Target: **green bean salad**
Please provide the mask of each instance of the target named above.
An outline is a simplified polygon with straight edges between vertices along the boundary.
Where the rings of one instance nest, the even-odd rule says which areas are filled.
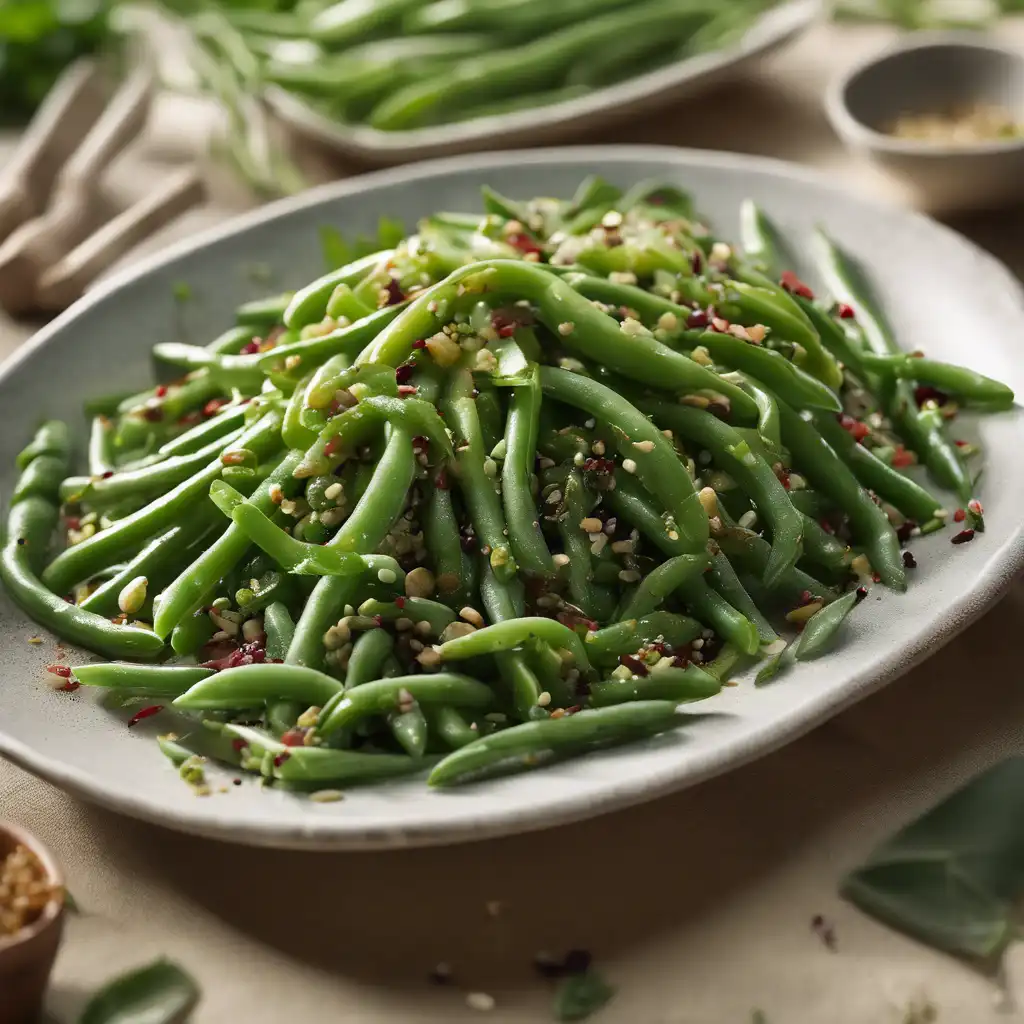
[[[234,326],[205,346],[164,342],[153,349],[166,381],[142,392],[92,399],[87,473],[68,476],[72,441],[65,423],[45,422],[19,457],[0,572],[11,598],[52,633],[114,661],[50,667],[61,687],[102,686],[124,703],[142,704],[129,724],[160,713],[173,728],[160,747],[201,793],[208,759],[329,800],[345,785],[428,771],[431,786],[458,784],[656,735],[693,721],[677,706],[712,696],[757,662],[760,685],[827,650],[845,618],[875,583],[902,592],[916,563],[907,542],[945,527],[959,546],[985,529],[970,467],[977,449],[951,435],[958,407],[1004,410],[1014,403],[1008,387],[972,371],[898,349],[882,312],[844,251],[822,234],[820,268],[832,296],[819,298],[794,274],[782,240],[760,207],[743,203],[741,248],[716,237],[678,187],[645,181],[625,191],[593,177],[571,199],[518,202],[484,188],[485,214],[435,213],[388,247],[351,260],[298,290],[240,306]],[[904,470],[918,463],[960,506],[952,510]]]
[[[336,121],[394,132],[537,108],[574,98],[691,57],[735,43],[776,0],[561,0],[379,0],[340,0],[334,3],[315,1],[282,4],[278,11],[228,5],[216,11],[208,7],[187,20],[194,38],[224,74],[234,75],[251,92],[272,84],[284,88]]]

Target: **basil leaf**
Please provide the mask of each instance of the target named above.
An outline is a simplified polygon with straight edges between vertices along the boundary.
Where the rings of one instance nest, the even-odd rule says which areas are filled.
[[[864,865],[851,872],[842,883],[841,893],[866,912],[928,944],[951,953],[982,959],[998,958],[1015,934],[1014,910],[1024,891],[1024,756],[999,763],[964,786],[877,848]]]
[[[591,969],[582,973],[571,975],[562,982],[555,996],[554,1011],[556,1019],[560,1021],[579,1021],[587,1018],[607,1003],[613,997],[615,990],[595,970]]]
[[[194,979],[181,968],[168,960],[160,959],[147,966],[135,970],[114,979],[92,997],[79,1019],[79,1024],[181,1024],[199,1001],[200,991]]]

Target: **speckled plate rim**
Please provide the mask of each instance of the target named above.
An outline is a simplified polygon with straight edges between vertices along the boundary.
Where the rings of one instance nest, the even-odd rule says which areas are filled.
[[[133,817],[197,835],[260,846],[317,850],[348,850],[421,846],[484,839],[579,821],[671,793],[757,759],[785,745],[897,678],[949,642],[1001,597],[1024,566],[1024,523],[1018,523],[997,547],[988,549],[983,566],[960,593],[956,609],[916,629],[904,647],[886,658],[868,656],[859,670],[848,674],[841,690],[830,690],[810,700],[783,720],[767,720],[733,742],[721,744],[681,764],[652,764],[650,772],[630,782],[604,785],[600,793],[585,801],[541,800],[512,810],[497,803],[488,812],[455,824],[433,820],[428,812],[407,818],[400,827],[362,825],[338,819],[315,819],[284,827],[271,821],[254,822],[229,811],[213,820],[162,810],[143,795],[126,790],[117,791],[77,774],[75,768],[43,754],[0,730],[0,755],[78,796]],[[320,187],[242,216],[148,258],[104,282],[41,331],[0,368],[0,380],[30,358],[85,311],[127,285],[188,254],[258,224],[287,219],[291,214],[337,198],[371,192],[378,187],[459,172],[571,162],[672,163],[682,172],[695,167],[726,173],[750,171],[805,184],[840,203],[852,201],[893,223],[901,218],[918,231],[932,232],[959,251],[1024,318],[1024,288],[1003,264],[954,231],[919,214],[844,192],[825,174],[779,160],[745,155],[654,146],[583,146],[459,156],[372,173]],[[595,753],[590,759],[595,763],[607,755]]]
[[[823,0],[788,0],[763,13],[736,44],[695,56],[578,97],[541,107],[426,128],[388,132],[361,125],[344,125],[329,119],[283,88],[269,87],[264,98],[280,121],[296,132],[340,152],[372,161],[405,161],[483,149],[492,146],[507,147],[559,142],[558,131],[588,123],[592,126],[609,117],[651,109],[653,104],[668,103],[712,82],[746,62],[767,54],[809,28],[823,13]]]

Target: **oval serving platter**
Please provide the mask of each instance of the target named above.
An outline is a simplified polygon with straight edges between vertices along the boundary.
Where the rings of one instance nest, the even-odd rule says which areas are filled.
[[[349,791],[341,803],[325,804],[247,784],[200,800],[181,782],[152,739],[159,719],[131,730],[92,693],[57,693],[47,684],[46,664],[75,661],[78,653],[28,641],[41,633],[0,593],[0,649],[6,669],[0,691],[0,754],[73,793],[130,815],[193,833],[251,844],[312,849],[351,849],[454,842],[546,827],[599,814],[688,786],[778,748],[895,678],[958,633],[998,598],[1024,564],[1024,463],[1024,413],[1019,406],[1006,414],[957,421],[957,434],[985,445],[982,497],[988,530],[970,545],[952,546],[949,530],[913,542],[919,565],[902,597],[876,587],[848,623],[841,646],[822,660],[803,664],[771,685],[756,689],[748,676],[699,709],[713,712],[682,733],[452,792],[429,791],[421,779]],[[81,403],[87,396],[146,384],[151,345],[183,336],[202,344],[229,324],[235,305],[275,287],[297,287],[322,271],[318,229],[328,223],[351,233],[372,232],[381,213],[411,224],[436,209],[479,210],[479,185],[486,183],[511,196],[570,195],[582,177],[595,173],[624,187],[646,178],[669,180],[693,192],[699,209],[727,237],[737,237],[739,203],[752,196],[773,216],[797,251],[805,251],[819,222],[866,264],[904,346],[972,366],[1024,392],[1024,365],[1019,358],[1024,319],[1024,290],[1005,268],[963,238],[919,215],[847,195],[813,172],[763,158],[649,147],[589,147],[459,157],[338,182],[257,212],[136,266],[96,290],[39,333],[0,372],[0,399],[5,428],[0,438],[0,484],[9,495],[15,455],[43,416],[69,418],[85,442]],[[813,284],[821,284],[803,262],[796,270]],[[183,283],[193,298],[180,303]]]
[[[266,89],[265,99],[276,116],[293,132],[347,156],[377,166],[492,148],[508,148],[566,141],[572,132],[579,136],[631,115],[645,114],[711,86],[784,45],[808,29],[823,12],[823,0],[783,0],[764,12],[740,38],[724,47],[684,59],[571,100],[525,110],[416,129],[386,132],[364,125],[337,123],[308,105],[301,98],[277,86]]]

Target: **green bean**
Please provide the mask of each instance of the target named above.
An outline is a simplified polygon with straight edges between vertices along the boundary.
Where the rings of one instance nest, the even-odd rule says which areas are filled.
[[[297,329],[321,321],[326,313],[329,300],[337,287],[343,284],[351,286],[361,280],[367,272],[387,262],[393,255],[392,250],[384,250],[366,256],[324,275],[295,293],[283,315],[283,321],[288,328]]]
[[[615,598],[611,590],[594,582],[590,540],[588,535],[581,529],[580,523],[591,514],[593,508],[581,475],[578,471],[574,470],[569,473],[562,491],[562,500],[558,512],[558,526],[564,552],[569,558],[569,592],[574,604],[590,618],[600,622],[611,618],[615,609]]]
[[[114,689],[129,689],[155,697],[178,697],[197,683],[213,675],[213,671],[207,668],[188,666],[154,666],[117,663],[100,663],[71,667],[72,676],[82,685],[104,687]]]
[[[67,425],[63,421],[51,420],[41,424],[31,442],[15,457],[18,470],[24,471],[32,461],[41,456],[50,456],[59,458],[66,463],[70,459],[71,447]]]
[[[259,369],[259,357],[255,355],[227,355],[215,353],[206,348],[178,342],[164,342],[155,346],[153,352],[157,360],[180,368],[186,371],[207,370],[220,387],[225,389],[236,388],[245,393],[254,393],[259,390],[263,379]]]
[[[777,634],[744,587],[735,570],[725,555],[720,552],[711,559],[711,567],[707,575],[708,583],[726,602],[749,620],[757,630],[761,645],[771,645],[779,639]]]
[[[639,480],[663,503],[675,522],[684,544],[690,552],[702,551],[708,539],[708,521],[689,476],[672,447],[661,432],[634,406],[606,386],[564,370],[546,367],[541,369],[541,382],[545,393],[565,403],[581,409],[612,424],[615,443],[624,459],[634,462]]]
[[[305,605],[296,626],[294,635],[285,659],[287,664],[316,669],[323,666],[326,652],[323,641],[325,632],[338,621],[346,604],[350,604],[356,599],[363,582],[359,577],[325,577],[320,578]]]
[[[851,470],[864,489],[871,490],[900,510],[907,517],[922,523],[929,521],[941,512],[941,503],[926,490],[909,478],[883,462],[861,444],[833,418],[823,415],[814,417],[814,425],[829,446]]]
[[[329,541],[327,547],[341,551],[358,552],[373,551],[384,539],[405,508],[409,489],[415,476],[417,466],[411,436],[407,430],[395,428],[390,433],[385,450],[373,472],[370,484],[334,537]]]
[[[689,665],[684,669],[670,667],[663,669],[654,668],[645,676],[634,676],[628,679],[612,679],[592,684],[590,688],[589,706],[596,708],[641,700],[666,700],[676,704],[705,699],[721,692],[721,682],[694,665]]]
[[[100,477],[114,469],[113,458],[110,445],[112,429],[111,421],[105,416],[94,416],[91,422],[88,449],[88,471],[91,476]]]
[[[768,464],[751,450],[735,430],[705,411],[680,405],[643,402],[642,408],[653,415],[660,423],[705,446],[722,467],[733,477],[753,500],[772,533],[772,554],[766,573],[766,584],[771,586],[797,562],[801,552],[802,520],[791,504],[786,491]]]
[[[478,588],[480,598],[489,619],[493,622],[501,622],[509,619],[521,617],[524,613],[525,605],[525,588],[518,576],[506,581],[498,579],[485,556],[479,558],[480,566]]]
[[[389,728],[399,745],[413,758],[421,758],[425,753],[428,736],[428,723],[424,713],[414,704],[409,710],[392,712],[388,717]]]
[[[316,670],[293,665],[262,663],[225,669],[197,682],[173,702],[176,707],[188,710],[234,709],[259,706],[274,698],[291,699],[311,705],[323,706],[342,688],[334,679]]]
[[[427,720],[430,727],[450,749],[457,749],[474,741],[479,735],[476,729],[466,722],[465,718],[456,708],[444,706],[430,708],[427,715]]]
[[[535,365],[531,368],[529,383],[513,387],[505,433],[505,458],[502,469],[502,497],[512,553],[524,572],[550,575],[554,569],[550,553],[543,538],[531,489],[531,480],[537,444],[540,407],[542,398],[538,369]]]
[[[66,459],[51,455],[40,455],[27,464],[17,480],[10,499],[15,503],[33,495],[46,497],[59,493],[67,465]]]
[[[402,617],[414,623],[427,622],[430,626],[432,635],[439,636],[446,626],[456,620],[456,615],[447,605],[426,598],[405,597],[393,602],[385,602],[371,598],[360,604],[357,610],[358,614],[369,617],[380,616],[383,620],[394,622]]]
[[[453,377],[445,402],[447,418],[462,443],[455,452],[456,474],[477,535],[482,543],[491,566],[499,579],[507,579],[516,573],[517,565],[509,550],[502,502],[495,489],[493,479],[486,471],[486,455],[480,422],[475,401],[472,397],[472,380],[468,372],[460,372]]]
[[[855,535],[866,548],[873,567],[887,585],[899,591],[906,590],[906,578],[897,537],[884,513],[861,488],[855,477],[815,429],[784,403],[779,402],[784,442],[791,453],[795,465],[814,486],[846,511]]]
[[[923,416],[918,413],[912,381],[903,380],[887,380],[883,378],[878,389],[880,401],[885,412],[908,446],[919,455],[931,474],[940,485],[954,491],[965,502],[970,498],[973,486],[970,476],[954,445],[949,441],[940,418]],[[856,321],[872,351],[878,355],[900,355],[899,350],[889,326],[855,263],[820,230],[817,238],[823,255],[821,266],[831,289],[838,299],[852,306],[856,313]]]
[[[383,629],[378,628],[362,633],[354,643],[346,671],[345,686],[346,691],[381,678],[385,662],[394,649],[394,641],[392,635]]]
[[[538,617],[519,617],[479,629],[469,634],[450,640],[440,646],[441,658],[447,661],[459,660],[514,649],[531,638],[542,639],[557,648],[563,648],[572,654],[579,669],[583,672],[589,671],[589,663],[584,646],[575,632],[556,620]]]
[[[822,568],[832,577],[844,578],[848,576],[852,554],[848,546],[837,540],[835,536],[824,529],[819,522],[808,516],[802,514],[804,542],[806,561]]]
[[[585,646],[591,660],[596,663],[612,663],[624,654],[635,655],[641,648],[653,643],[662,643],[673,649],[689,647],[690,643],[701,635],[702,627],[700,623],[688,617],[668,612],[657,611],[637,619],[626,619],[585,635]]]
[[[202,647],[211,641],[217,629],[206,610],[201,608],[178,623],[171,632],[170,639],[172,650],[178,655],[183,657],[197,654]],[[212,601],[212,592],[210,597]]]
[[[188,454],[196,451],[217,438],[221,438],[244,425],[248,405],[229,405],[212,417],[161,445],[157,453],[163,456],[176,456]],[[90,468],[90,474],[94,476],[99,475]]]
[[[164,590],[154,617],[154,630],[158,636],[166,637],[180,621],[199,607],[206,592],[238,562],[250,545],[249,539],[241,529],[232,524],[222,536]],[[265,513],[275,506],[270,496],[274,488],[288,486],[292,479],[292,473],[300,458],[299,452],[287,455],[256,489],[248,500]]]
[[[423,705],[437,704],[480,709],[492,706],[493,694],[490,688],[470,677],[444,672],[430,675],[400,676],[368,683],[346,692],[344,697],[335,705],[328,717],[321,716],[317,731],[322,738],[343,727],[354,724],[369,716],[386,715],[413,701]]]
[[[434,768],[427,782],[433,786],[444,786],[474,781],[491,775],[532,768],[560,757],[577,755],[589,750],[631,741],[663,732],[685,723],[686,719],[677,713],[675,704],[668,701],[635,701],[544,720],[527,722],[476,740],[449,755]]]
[[[711,589],[701,576],[682,583],[679,591],[689,609],[697,619],[711,627],[718,636],[734,645],[744,654],[756,654],[760,645],[760,636],[756,626],[717,592]]]
[[[43,583],[60,593],[130,551],[134,545],[168,526],[181,511],[209,488],[210,483],[220,475],[225,467],[218,456],[207,466],[157,500],[70,548],[53,560],[43,573]],[[270,412],[238,438],[237,447],[262,452],[270,451],[280,430],[280,413]]]
[[[292,642],[295,631],[295,624],[288,608],[282,601],[273,601],[264,608],[264,630],[266,637],[265,651],[267,659],[271,661],[283,661]]]
[[[276,326],[284,321],[285,312],[290,306],[293,296],[292,292],[286,292],[280,294],[246,302],[237,308],[235,314],[236,321],[238,326],[251,327],[264,329]],[[285,324],[290,327],[295,325]]]
[[[434,477],[429,486],[421,515],[426,546],[436,580],[439,597],[446,602],[461,607],[469,595],[462,569],[462,552],[459,525],[454,509],[446,471],[442,469]]]
[[[7,540],[0,554],[0,576],[12,600],[33,619],[63,639],[111,657],[152,658],[162,653],[163,643],[150,629],[129,625],[118,625],[103,617],[83,610],[47,589],[36,577],[33,562],[33,538],[44,534],[48,537],[56,520],[56,507],[37,495],[18,501],[12,508],[9,516]],[[45,520],[49,529],[42,529],[39,524]]]
[[[638,619],[654,611],[674,592],[706,571],[711,563],[707,554],[699,555],[681,555],[671,558],[652,569],[640,582],[633,592],[627,596],[616,615],[617,619]]]
[[[193,555],[192,546],[213,532],[214,524],[213,514],[206,510],[196,510],[180,525],[174,526],[145,545],[124,567],[86,597],[81,603],[82,609],[112,616],[118,613],[118,597],[122,589],[135,579],[144,575],[153,589],[169,573],[177,571]]]
[[[862,362],[865,367],[882,375],[902,379],[913,379],[934,386],[965,400],[978,402],[990,407],[999,409],[1011,407],[1014,401],[1014,391],[1002,383],[963,367],[910,354],[882,355],[863,353]]]
[[[244,325],[238,326],[237,325],[228,329],[205,346],[213,354],[235,355],[239,354],[240,350],[254,340],[254,332],[252,328]]]
[[[93,505],[119,502],[137,495],[160,494],[187,479],[208,465],[210,459],[231,448],[234,442],[241,438],[243,430],[237,429],[225,437],[215,439],[196,452],[168,457],[157,463],[141,469],[117,472],[108,477],[96,479],[85,477],[68,477],[61,485],[60,492],[64,501],[86,500]]]

